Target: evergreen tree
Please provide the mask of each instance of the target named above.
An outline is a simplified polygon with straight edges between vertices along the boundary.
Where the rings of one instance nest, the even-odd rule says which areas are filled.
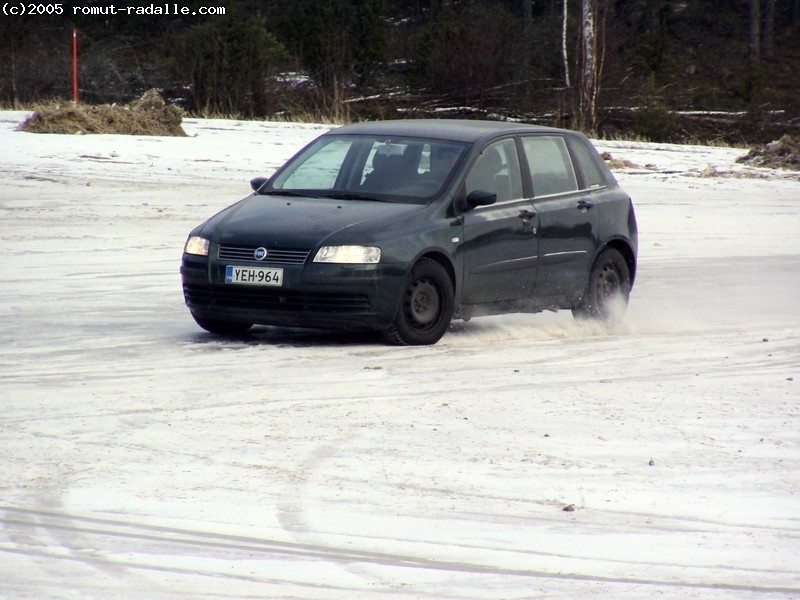
[[[191,85],[192,107],[199,112],[220,112],[250,117],[268,115],[271,111],[267,97],[267,84],[276,63],[284,55],[284,48],[267,29],[264,17],[257,15],[251,15],[244,19],[232,10],[232,14],[207,20],[186,30],[178,36],[174,54],[175,63],[179,75]]]

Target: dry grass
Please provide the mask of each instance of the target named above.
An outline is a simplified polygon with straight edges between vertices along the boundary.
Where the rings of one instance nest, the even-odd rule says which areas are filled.
[[[640,166],[632,162],[625,159],[614,158],[609,152],[603,152],[601,155],[603,159],[606,163],[609,168],[613,170],[617,169],[630,168],[641,168]]]
[[[96,106],[54,102],[36,106],[33,114],[19,126],[22,131],[37,133],[75,134],[118,134],[139,135],[182,136],[186,135],[181,126],[183,111],[177,107],[166,104],[156,90],[149,90],[138,100],[129,105],[100,105]]]

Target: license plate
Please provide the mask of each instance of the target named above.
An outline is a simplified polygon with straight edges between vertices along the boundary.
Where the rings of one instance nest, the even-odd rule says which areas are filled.
[[[248,267],[227,265],[225,275],[225,283],[254,285],[271,286],[282,286],[283,280],[283,269],[279,268],[253,267]]]

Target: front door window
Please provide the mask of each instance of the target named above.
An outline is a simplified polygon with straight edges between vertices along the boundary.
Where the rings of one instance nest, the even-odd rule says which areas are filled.
[[[466,195],[478,190],[497,194],[497,202],[503,202],[523,197],[523,191],[516,145],[513,139],[508,139],[494,144],[486,148],[476,162],[466,179]]]

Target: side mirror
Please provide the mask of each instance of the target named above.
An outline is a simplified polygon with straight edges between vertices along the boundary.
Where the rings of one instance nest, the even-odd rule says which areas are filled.
[[[257,192],[269,179],[265,177],[258,177],[251,179],[250,184],[253,191]]]
[[[483,190],[476,190],[467,195],[466,202],[470,209],[473,209],[480,206],[488,206],[494,204],[497,199],[497,194],[495,193]]]

